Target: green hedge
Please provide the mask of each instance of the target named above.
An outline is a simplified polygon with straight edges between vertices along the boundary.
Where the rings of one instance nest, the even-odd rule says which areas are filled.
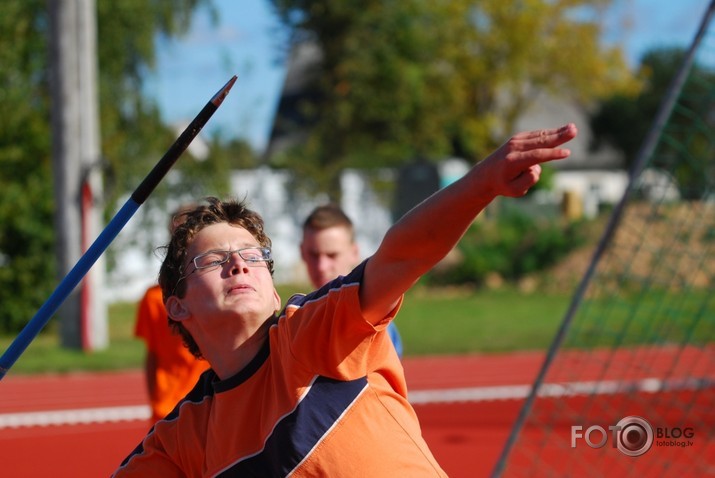
[[[458,245],[456,259],[450,265],[436,268],[427,275],[428,284],[439,285],[472,284],[481,286],[489,274],[497,274],[507,281],[515,281],[527,275],[541,271],[551,266],[571,251],[585,243],[586,232],[582,222],[567,222],[557,218],[533,217],[523,213],[509,211],[494,219],[480,219],[472,225]]]

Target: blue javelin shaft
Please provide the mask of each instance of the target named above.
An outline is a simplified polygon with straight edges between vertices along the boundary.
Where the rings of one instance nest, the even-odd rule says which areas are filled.
[[[0,358],[0,381],[70,294],[139,208],[214,113],[221,104],[236,80],[234,75],[209,101],[140,184],[131,196],[61,282]]]

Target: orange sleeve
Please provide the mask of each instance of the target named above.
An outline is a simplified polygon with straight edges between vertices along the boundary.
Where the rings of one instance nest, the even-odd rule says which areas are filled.
[[[333,282],[329,285],[307,296],[294,297],[289,300],[285,310],[286,327],[281,330],[291,336],[285,339],[290,345],[291,354],[296,361],[322,375],[339,380],[352,380],[367,374],[377,355],[381,356],[393,349],[387,331],[387,327],[398,311],[403,300],[377,325],[371,324],[362,316],[359,299],[359,293],[362,268],[358,267],[350,276]]]
[[[146,343],[148,349],[154,351],[157,347],[157,339],[155,331],[155,324],[159,321],[166,321],[166,315],[160,286],[156,285],[147,290],[138,305],[135,327],[134,333],[135,337],[143,339]]]

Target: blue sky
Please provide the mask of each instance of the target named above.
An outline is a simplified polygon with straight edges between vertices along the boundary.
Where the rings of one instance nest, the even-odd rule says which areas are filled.
[[[206,127],[206,131],[219,132],[224,136],[246,138],[259,152],[265,147],[282,85],[285,71],[278,46],[282,43],[278,21],[270,13],[268,0],[213,0],[220,14],[219,24],[213,26],[204,10],[197,11],[191,30],[179,40],[157,40],[158,52],[156,72],[150,76],[146,92],[156,98],[166,121],[179,123],[191,120],[213,94],[234,74],[238,74],[238,80],[225,102]],[[655,47],[679,45],[686,46],[692,39],[710,0],[614,0],[605,17],[604,44],[622,44],[630,63],[635,66],[643,52]]]

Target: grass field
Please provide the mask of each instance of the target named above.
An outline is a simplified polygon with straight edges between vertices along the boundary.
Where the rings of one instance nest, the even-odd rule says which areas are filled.
[[[548,346],[571,298],[567,295],[522,294],[512,289],[492,291],[446,290],[434,290],[418,286],[408,293],[396,322],[403,339],[406,355],[441,354],[480,352],[500,352],[530,349],[542,349]],[[47,331],[36,338],[11,369],[10,373],[19,374],[100,370],[114,370],[141,367],[144,356],[144,343],[133,337],[135,303],[118,303],[109,307],[110,345],[108,349],[89,353],[61,348],[51,321]],[[281,297],[286,298],[296,291],[306,289],[296,286],[279,287]],[[6,350],[14,337],[2,337],[0,341],[0,350]]]

